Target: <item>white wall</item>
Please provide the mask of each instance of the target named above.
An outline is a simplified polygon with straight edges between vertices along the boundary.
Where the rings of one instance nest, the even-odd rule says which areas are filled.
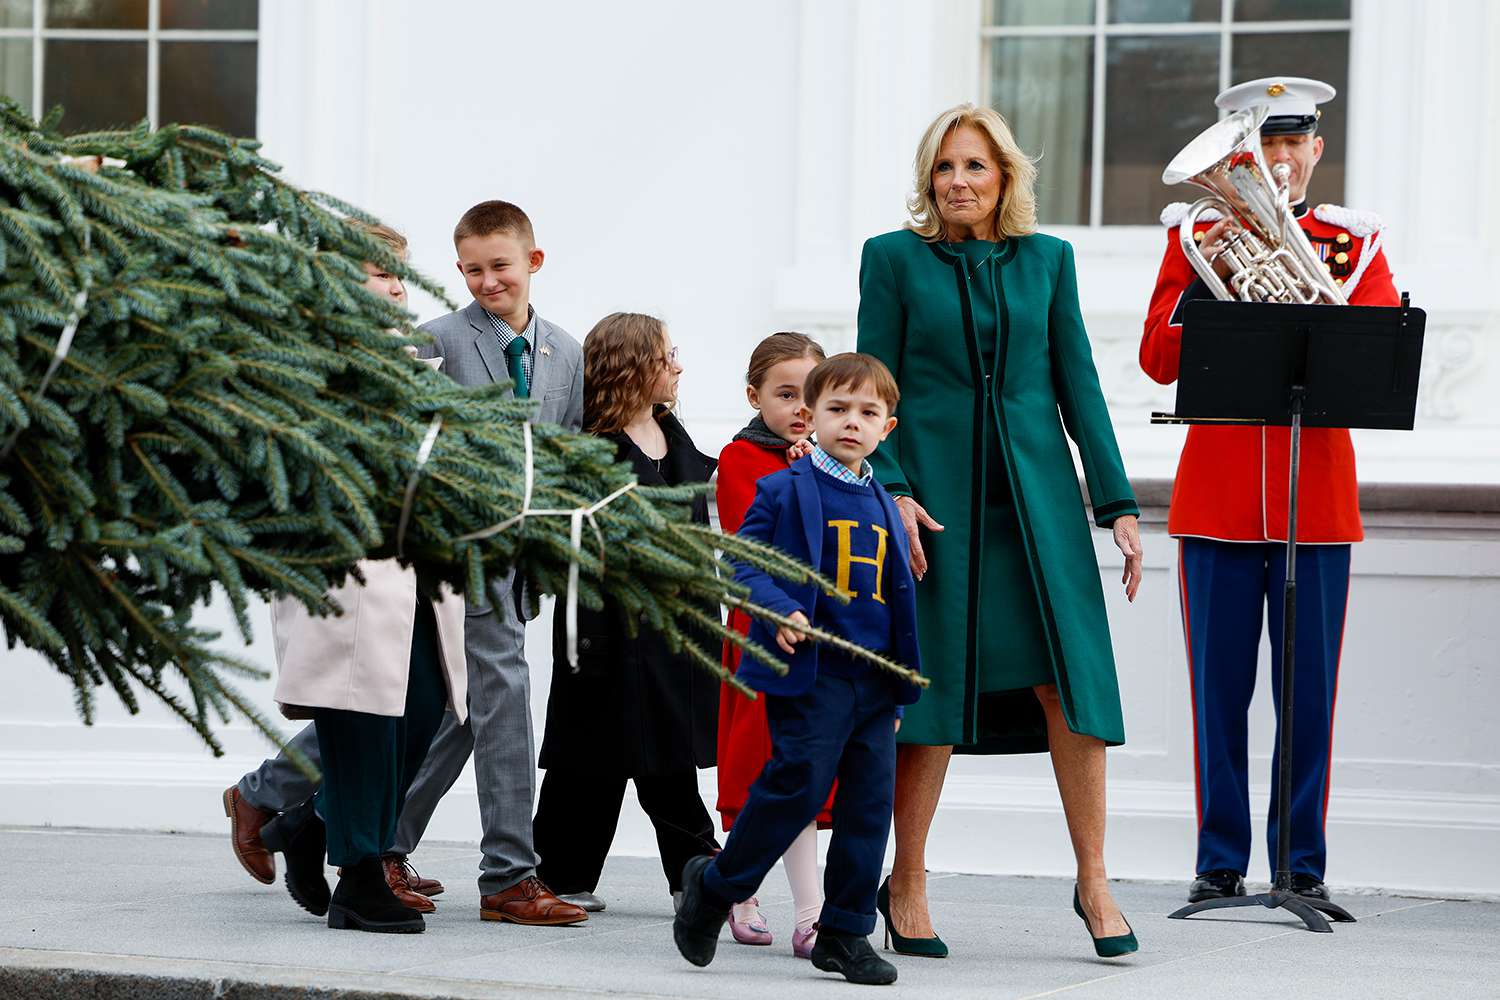
[[[363,204],[409,232],[416,262],[464,299],[448,235],[461,210],[479,199],[504,196],[529,210],[549,259],[533,285],[538,309],[580,337],[605,313],[622,308],[663,314],[685,354],[684,414],[702,449],[714,452],[746,418],[738,385],[751,345],[773,329],[807,328],[833,347],[851,347],[858,247],[866,236],[900,225],[915,138],[935,110],[978,95],[978,0],[771,0],[734,7],[683,0],[523,3],[263,0],[261,136],[292,178]],[[1372,518],[1371,540],[1358,548],[1336,742],[1330,876],[1345,883],[1500,894],[1493,844],[1500,830],[1499,665],[1500,546],[1494,525],[1401,527]],[[1500,481],[1500,356],[1496,353],[1500,210],[1493,188],[1500,76],[1488,54],[1500,45],[1500,6],[1479,0],[1356,0],[1350,92],[1350,203],[1382,212],[1390,224],[1387,247],[1398,281],[1431,316],[1420,433],[1360,435],[1364,479]],[[99,726],[78,726],[68,687],[27,651],[3,652],[9,695],[0,705],[0,822],[222,830],[216,794],[265,750],[241,724],[223,730],[230,757],[215,761],[155,705],[130,719],[102,692]],[[1137,606],[1110,605],[1130,743],[1112,754],[1110,862],[1117,875],[1181,878],[1192,866],[1191,750],[1172,543],[1148,529],[1148,580]],[[1180,437],[1144,421],[1171,399],[1137,370],[1139,327],[1164,240],[1159,228],[1061,231],[1077,245],[1084,309],[1129,469],[1136,475],[1170,475]],[[933,837],[933,867],[1059,873],[1068,870],[1066,838],[1045,757],[960,760]],[[472,778],[464,779],[438,813],[433,837],[476,838]],[[546,622],[533,627],[537,719],[547,688]],[[1262,805],[1270,728],[1262,691],[1254,755]],[[618,847],[648,853],[654,848],[638,818],[625,821]],[[251,659],[269,668],[267,616],[258,611]],[[246,685],[270,712],[269,683]],[[1115,572],[1101,535],[1102,573]],[[217,608],[202,617],[231,629]]]

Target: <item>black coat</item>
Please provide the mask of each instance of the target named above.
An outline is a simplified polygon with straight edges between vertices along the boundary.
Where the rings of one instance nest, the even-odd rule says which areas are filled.
[[[567,663],[565,619],[560,601],[554,616],[552,677],[540,763],[541,768],[585,768],[630,777],[656,775],[714,766],[716,754],[719,682],[683,654],[672,654],[659,634],[640,624],[634,639],[627,634],[618,604],[607,597],[603,610],[578,607],[579,672],[574,674]],[[630,462],[641,485],[682,485],[708,482],[717,462],[699,452],[677,417],[667,414],[660,421],[669,446],[661,470],[623,433],[604,435],[615,443],[619,460]],[[694,502],[692,517],[698,523],[709,524],[706,495]],[[717,616],[718,608],[708,604],[704,612]]]

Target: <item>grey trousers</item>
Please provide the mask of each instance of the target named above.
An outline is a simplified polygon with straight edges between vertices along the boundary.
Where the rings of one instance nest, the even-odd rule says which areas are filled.
[[[438,804],[457,779],[471,754],[474,758],[482,834],[479,888],[482,895],[500,892],[535,874],[538,859],[533,847],[532,820],[536,789],[536,759],[530,701],[530,676],[525,654],[525,623],[517,616],[509,579],[497,588],[501,596],[491,608],[470,608],[465,625],[468,678],[468,721],[460,726],[451,712],[446,714],[425,761],[409,789],[398,824],[394,850],[407,855],[417,846]]]
[[[256,769],[245,774],[237,784],[240,796],[254,807],[273,812],[282,812],[306,801],[316,793],[318,786],[289,759],[284,750],[274,757],[267,759]],[[321,769],[321,762],[316,732],[313,724],[308,723],[289,743]]]

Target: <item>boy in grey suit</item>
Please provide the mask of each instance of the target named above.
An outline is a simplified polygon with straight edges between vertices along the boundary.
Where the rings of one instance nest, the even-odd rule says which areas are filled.
[[[513,573],[495,584],[490,605],[469,605],[465,629],[469,690],[469,720],[462,725],[448,712],[409,791],[402,810],[388,875],[407,889],[434,895],[442,886],[415,882],[403,861],[421,837],[441,797],[456,780],[469,756],[474,755],[482,826],[481,919],[545,925],[573,924],[588,919],[582,908],[559,899],[536,878],[532,831],[536,760],[530,708],[530,683],[525,651],[524,589]],[[443,371],[463,385],[481,385],[510,380],[517,395],[537,401],[535,420],[579,429],[583,420],[583,368],[581,346],[567,332],[538,316],[528,301],[531,276],[542,267],[545,254],[536,244],[530,220],[519,207],[503,201],[486,201],[466,211],[453,232],[459,268],[475,301],[421,327],[434,341],[419,348],[419,357],[443,357]],[[312,785],[282,756],[269,760],[225,793],[226,808],[232,811],[236,852],[251,873],[259,878],[243,852],[261,817],[290,808],[310,796]],[[310,726],[292,742],[316,760],[316,739]]]

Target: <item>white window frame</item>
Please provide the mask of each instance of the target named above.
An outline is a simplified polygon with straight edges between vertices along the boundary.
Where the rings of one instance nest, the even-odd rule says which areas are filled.
[[[32,43],[32,116],[39,119],[47,108],[43,98],[45,42],[51,40],[130,41],[147,42],[147,104],[146,115],[152,128],[159,126],[160,82],[160,42],[194,41],[199,42],[259,42],[259,29],[232,29],[216,30],[164,29],[160,28],[161,0],[148,0],[148,23],[146,29],[92,29],[44,27],[45,0],[32,0],[32,26],[22,28],[0,28],[0,39],[29,39]]]
[[[1125,36],[1219,35],[1219,90],[1231,86],[1231,39],[1234,34],[1257,34],[1327,32],[1353,32],[1353,19],[1254,21],[1236,22],[1233,18],[1235,0],[1220,0],[1220,19],[1189,22],[1113,24],[1106,20],[1108,0],[1095,0],[1095,17],[1092,24],[996,26],[986,24],[988,3],[981,10],[981,93],[985,107],[991,104],[991,41],[998,38],[1037,37],[1089,37],[1093,39],[1093,72],[1090,205],[1087,223],[1055,224],[1048,228],[1095,231],[1139,227],[1145,224],[1103,224],[1103,214],[1106,39]]]

